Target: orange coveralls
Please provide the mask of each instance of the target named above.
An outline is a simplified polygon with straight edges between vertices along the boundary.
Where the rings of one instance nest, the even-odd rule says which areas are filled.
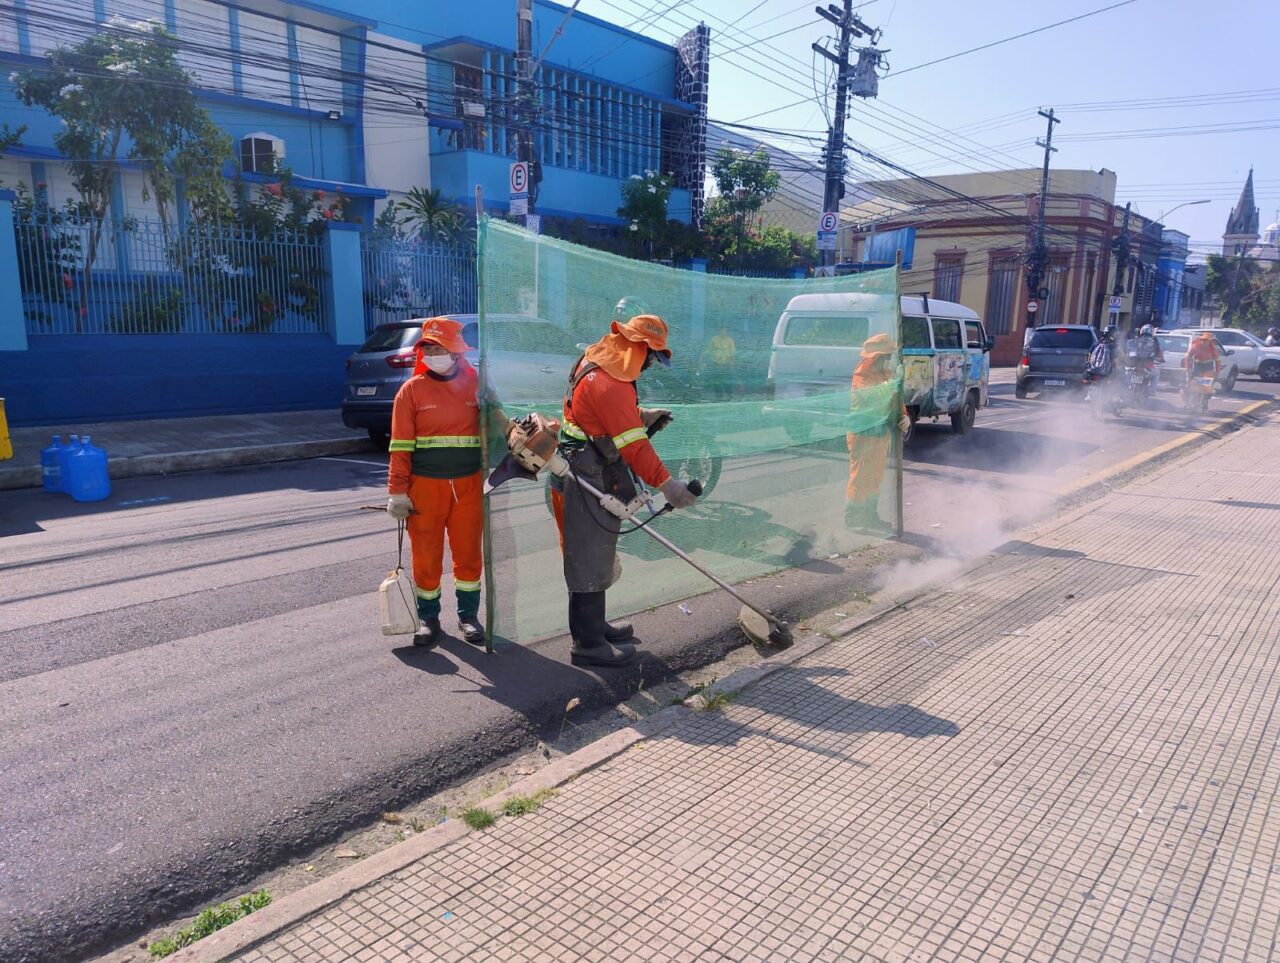
[[[849,432],[846,437],[850,458],[849,477],[846,490],[846,502],[852,506],[873,506],[880,493],[891,445],[892,423],[887,423],[881,428],[859,433]],[[860,403],[859,391],[888,381],[893,373],[881,360],[891,356],[892,344],[885,335],[874,335],[864,346],[861,360],[854,370],[851,381],[851,395],[853,406]],[[907,415],[904,406],[899,414]]]
[[[447,534],[451,551],[459,617],[474,617],[478,614],[482,572],[483,492],[481,466],[480,407],[477,372],[462,358],[449,376],[440,376],[428,371],[411,378],[398,392],[393,406],[388,493],[408,494],[415,510],[406,520],[412,548],[412,567],[420,617],[439,616],[444,543]]]

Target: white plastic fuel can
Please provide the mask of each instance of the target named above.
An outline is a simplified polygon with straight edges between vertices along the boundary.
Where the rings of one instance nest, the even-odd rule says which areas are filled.
[[[390,571],[379,587],[379,598],[383,636],[414,634],[419,628],[420,622],[418,616],[415,589],[410,575],[402,568],[405,522],[401,519],[398,523],[398,540],[399,554],[396,568]]]

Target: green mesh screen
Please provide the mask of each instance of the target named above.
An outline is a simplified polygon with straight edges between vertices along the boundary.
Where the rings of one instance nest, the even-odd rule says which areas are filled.
[[[653,439],[655,447],[673,476],[701,480],[706,492],[694,508],[668,514],[653,524],[716,574],[732,582],[844,553],[897,531],[900,521],[901,461],[897,420],[901,409],[900,320],[897,273],[891,270],[838,278],[783,280],[721,276],[635,261],[533,234],[504,222],[486,220],[479,232],[480,348],[491,384],[512,418],[534,409],[559,419],[570,370],[584,348],[607,332],[621,298],[632,298],[668,322],[672,368],[650,367],[637,382],[642,406],[671,408],[675,421]],[[507,482],[487,500],[490,537],[487,596],[494,637],[523,641],[566,630],[567,599],[558,540],[545,480]],[[712,584],[640,530],[618,540],[623,576],[609,592],[610,618],[699,594]],[[878,335],[892,348],[877,382],[852,392],[850,380],[868,339]],[[857,464],[859,479],[851,484],[851,461]]]

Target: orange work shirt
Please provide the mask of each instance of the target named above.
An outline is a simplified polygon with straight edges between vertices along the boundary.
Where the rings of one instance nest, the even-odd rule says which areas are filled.
[[[480,408],[477,371],[468,363],[460,360],[453,372],[443,377],[430,372],[414,376],[400,388],[394,401],[391,432],[388,490],[391,495],[407,493],[411,475],[436,478],[461,478],[481,470]]]
[[[573,428],[577,428],[583,439],[602,437],[610,437],[627,465],[650,487],[659,487],[671,477],[648,437],[640,413],[635,383],[619,380],[598,368],[591,371],[578,382],[568,403],[564,405],[565,432],[567,436],[577,438]]]

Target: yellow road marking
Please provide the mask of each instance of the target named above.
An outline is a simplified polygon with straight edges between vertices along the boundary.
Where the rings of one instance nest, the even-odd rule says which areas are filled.
[[[1271,405],[1272,401],[1259,401],[1250,404],[1229,415],[1224,416],[1196,430],[1187,432],[1171,440],[1116,464],[1100,470],[1057,490],[1059,497],[1068,497],[1082,490],[1130,471],[1165,454]]]

